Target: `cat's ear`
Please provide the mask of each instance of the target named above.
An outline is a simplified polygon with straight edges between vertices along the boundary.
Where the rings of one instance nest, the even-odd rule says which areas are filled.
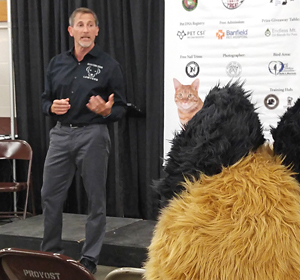
[[[173,81],[175,90],[177,90],[181,85],[181,84],[177,79],[173,78]]]
[[[198,92],[200,84],[200,80],[198,78],[194,81],[193,81],[192,85],[191,83],[192,88],[196,90]]]

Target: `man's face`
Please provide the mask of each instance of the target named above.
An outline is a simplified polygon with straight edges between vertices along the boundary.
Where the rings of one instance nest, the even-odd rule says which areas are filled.
[[[86,13],[78,13],[75,17],[73,26],[69,26],[68,29],[69,33],[71,37],[74,37],[75,47],[80,46],[84,48],[88,48],[94,45],[95,38],[98,34],[99,29],[98,26],[96,26],[94,18],[92,14]]]

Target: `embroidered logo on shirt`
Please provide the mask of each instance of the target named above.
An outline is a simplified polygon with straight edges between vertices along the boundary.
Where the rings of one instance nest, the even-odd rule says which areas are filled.
[[[86,64],[88,65],[86,69],[88,75],[87,76],[83,76],[83,78],[90,79],[96,81],[98,81],[98,78],[96,78],[97,75],[101,73],[101,69],[103,69],[103,66],[98,65],[89,63]]]

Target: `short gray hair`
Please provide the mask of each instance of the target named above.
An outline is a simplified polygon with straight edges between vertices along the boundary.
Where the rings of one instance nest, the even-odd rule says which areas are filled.
[[[94,18],[96,26],[98,26],[99,23],[98,20],[96,13],[92,10],[88,8],[84,7],[80,7],[73,11],[73,12],[69,18],[69,25],[72,26],[74,25],[74,20],[75,18],[78,13],[88,14],[92,14]]]

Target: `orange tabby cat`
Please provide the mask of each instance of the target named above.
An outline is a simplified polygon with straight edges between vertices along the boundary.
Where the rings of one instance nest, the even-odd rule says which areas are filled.
[[[182,126],[186,124],[202,107],[203,103],[201,99],[198,95],[198,91],[200,82],[198,78],[190,85],[182,85],[176,78],[173,79],[175,91],[175,102],[177,106],[178,110],[178,115]]]

